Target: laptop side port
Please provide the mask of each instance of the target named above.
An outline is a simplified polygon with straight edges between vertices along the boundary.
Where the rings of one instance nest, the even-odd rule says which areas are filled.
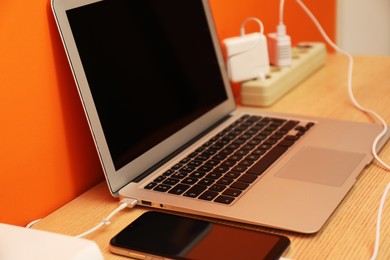
[[[152,203],[149,201],[142,200],[141,203],[143,205],[148,206],[152,206]]]

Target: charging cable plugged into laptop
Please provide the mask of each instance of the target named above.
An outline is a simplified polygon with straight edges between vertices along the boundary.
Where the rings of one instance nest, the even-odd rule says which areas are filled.
[[[110,219],[119,212],[128,207],[131,208],[133,208],[138,202],[139,201],[135,199],[125,198],[120,201],[121,204],[114,210],[105,218],[98,224],[94,227],[82,233],[83,234],[76,235],[76,237],[81,238],[86,236],[96,231],[102,227],[107,225],[111,224]]]

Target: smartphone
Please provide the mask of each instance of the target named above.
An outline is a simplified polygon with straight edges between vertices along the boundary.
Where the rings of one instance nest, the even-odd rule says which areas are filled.
[[[282,254],[290,245],[290,241],[287,237],[283,236],[229,226],[161,212],[154,211],[150,211],[143,214],[110,240],[110,251],[116,254],[128,256],[137,259],[180,259],[203,260],[211,259],[215,260],[224,259],[224,260],[231,259],[279,259]]]

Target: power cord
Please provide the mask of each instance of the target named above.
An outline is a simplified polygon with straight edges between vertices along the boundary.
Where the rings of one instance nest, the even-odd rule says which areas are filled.
[[[310,11],[303,3],[301,0],[295,0],[307,14],[311,19],[318,29],[323,37],[329,45],[337,51],[343,54],[348,58],[349,62],[348,79],[348,84],[347,82],[349,96],[354,106],[359,110],[369,115],[372,119],[380,121],[383,127],[383,129],[379,135],[376,138],[373,143],[371,151],[374,157],[379,163],[385,169],[390,171],[390,166],[380,159],[377,153],[377,145],[380,140],[384,137],[388,130],[387,124],[386,124],[385,120],[381,117],[375,112],[364,107],[357,101],[353,93],[352,86],[353,62],[353,57],[347,52],[338,47],[328,36],[318,21],[315,17]]]
[[[372,145],[371,152],[376,161],[382,166],[385,170],[390,171],[390,166],[386,163],[378,156],[377,151],[377,145],[380,140],[385,136],[388,130],[387,124],[384,119],[375,112],[362,106],[356,99],[353,93],[352,87],[353,65],[353,59],[352,55],[338,47],[328,36],[316,18],[312,13],[301,0],[295,0],[305,12],[313,22],[316,26],[320,32],[322,36],[331,47],[337,51],[343,54],[348,57],[349,62],[348,71],[348,80],[347,84],[349,96],[354,106],[359,110],[365,113],[375,121],[375,120],[379,121],[382,125],[383,129],[377,136],[374,141]],[[374,251],[370,259],[376,259],[379,250],[380,236],[380,228],[382,215],[384,204],[386,200],[387,195],[390,189],[390,181],[386,187],[382,196],[379,207],[378,212],[376,228],[376,233]],[[285,0],[281,0],[281,6],[283,6]],[[283,7],[280,10],[281,14],[283,11]],[[283,17],[283,14],[280,15]]]
[[[390,182],[389,182],[386,187],[382,196],[379,207],[378,212],[377,218],[376,233],[374,249],[373,253],[370,259],[372,260],[376,259],[377,256],[379,251],[380,237],[380,233],[381,221],[383,209],[386,199],[387,196],[390,189]]]
[[[105,218],[98,224],[94,227],[74,237],[82,238],[96,231],[102,227],[106,225],[107,225],[111,224],[110,219],[119,212],[127,207],[132,208],[139,202],[135,199],[132,199],[127,198],[120,200],[121,204],[114,210]]]
[[[34,220],[29,223],[24,227],[29,229],[33,227],[31,226],[33,226],[37,223],[41,221],[43,219],[37,219],[35,220]]]
[[[284,0],[280,0],[279,9],[279,24],[277,25],[277,29],[276,33],[268,33],[269,57],[270,63],[275,66],[284,67],[291,66],[292,62],[291,43],[291,37],[286,34],[286,27],[283,22],[284,6]]]
[[[122,203],[105,218],[98,224],[94,227],[80,234],[75,236],[76,237],[81,238],[86,236],[96,231],[102,227],[106,225],[107,225],[111,224],[110,219],[119,212],[128,207],[133,208],[138,202],[139,201],[135,199],[125,198],[120,201]],[[43,219],[38,219],[33,221],[32,221],[26,225],[26,228],[30,228],[37,223]]]

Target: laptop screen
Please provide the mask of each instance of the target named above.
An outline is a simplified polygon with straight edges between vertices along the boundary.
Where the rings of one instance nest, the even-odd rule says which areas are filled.
[[[201,1],[197,0],[107,0],[72,9],[66,12],[72,32],[82,63],[114,165],[117,170],[223,102],[227,100],[227,95],[215,52]]]

